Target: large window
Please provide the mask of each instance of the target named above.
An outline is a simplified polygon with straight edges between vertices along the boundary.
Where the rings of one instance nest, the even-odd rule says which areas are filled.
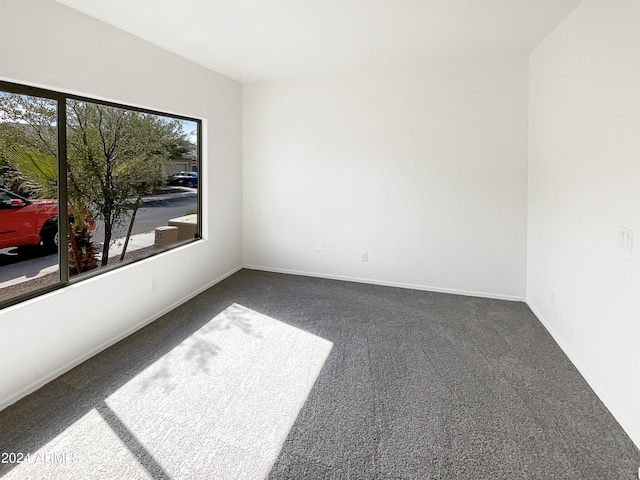
[[[0,308],[64,285],[200,238],[200,188],[199,183],[201,122],[197,120],[14,84],[0,82]]]

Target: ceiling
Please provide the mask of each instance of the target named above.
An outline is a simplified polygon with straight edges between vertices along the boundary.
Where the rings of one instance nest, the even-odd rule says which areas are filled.
[[[55,0],[60,3],[85,13],[213,70],[244,83],[311,76],[358,69],[410,65],[518,51],[528,52],[558,25],[582,0],[109,0]]]

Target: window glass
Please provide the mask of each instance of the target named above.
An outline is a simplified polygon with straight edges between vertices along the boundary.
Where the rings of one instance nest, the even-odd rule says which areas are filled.
[[[60,282],[58,245],[59,241],[58,221],[57,101],[51,99],[0,91],[0,301],[19,296]]]
[[[200,238],[200,121],[42,89],[0,81],[0,308],[99,273],[104,268],[113,268]]]
[[[67,100],[67,144],[68,166],[67,196],[73,219],[70,230],[69,273],[73,275],[120,262],[127,259],[148,255],[156,249],[196,238],[198,230],[197,217],[198,195],[197,123],[79,100]]]

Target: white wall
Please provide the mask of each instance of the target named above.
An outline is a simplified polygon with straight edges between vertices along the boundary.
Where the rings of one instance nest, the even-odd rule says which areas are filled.
[[[242,261],[241,213],[241,85],[61,5],[48,0],[2,0],[2,47],[0,51],[0,79],[26,83],[204,119],[206,136],[202,183],[205,189],[204,230],[207,240],[144,261],[16,306],[0,310],[0,409],[7,405],[93,352],[123,335],[240,266]],[[152,277],[158,278],[159,290],[151,294],[150,281]]]
[[[528,261],[528,302],[636,443],[640,447],[640,220],[640,5],[637,0],[584,0],[561,25],[534,50],[530,57],[530,129]],[[635,229],[636,245],[632,253],[617,246],[619,224]]]
[[[243,94],[244,247],[244,264],[272,270],[289,271],[507,298],[525,298],[526,256],[526,185],[528,70],[526,54],[394,71],[365,71],[305,80],[244,85]],[[370,261],[361,263],[361,253],[367,251]],[[314,251],[322,243],[325,252]]]

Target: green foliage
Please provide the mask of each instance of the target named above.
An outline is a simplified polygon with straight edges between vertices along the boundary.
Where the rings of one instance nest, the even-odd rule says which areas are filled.
[[[27,180],[28,188],[32,195],[42,198],[57,198],[57,159],[49,154],[34,151],[30,151],[22,147],[14,146],[9,146],[4,150],[4,154],[9,164]]]
[[[56,145],[55,132],[48,123],[55,120],[55,110],[52,114],[40,102],[36,109],[42,112],[39,116],[27,114],[25,101],[17,95],[0,94],[0,141],[0,176],[4,181],[4,187],[28,197],[37,196],[40,189],[39,185],[24,174],[15,166],[11,158],[17,151],[46,155],[55,159],[51,152],[50,145]]]

